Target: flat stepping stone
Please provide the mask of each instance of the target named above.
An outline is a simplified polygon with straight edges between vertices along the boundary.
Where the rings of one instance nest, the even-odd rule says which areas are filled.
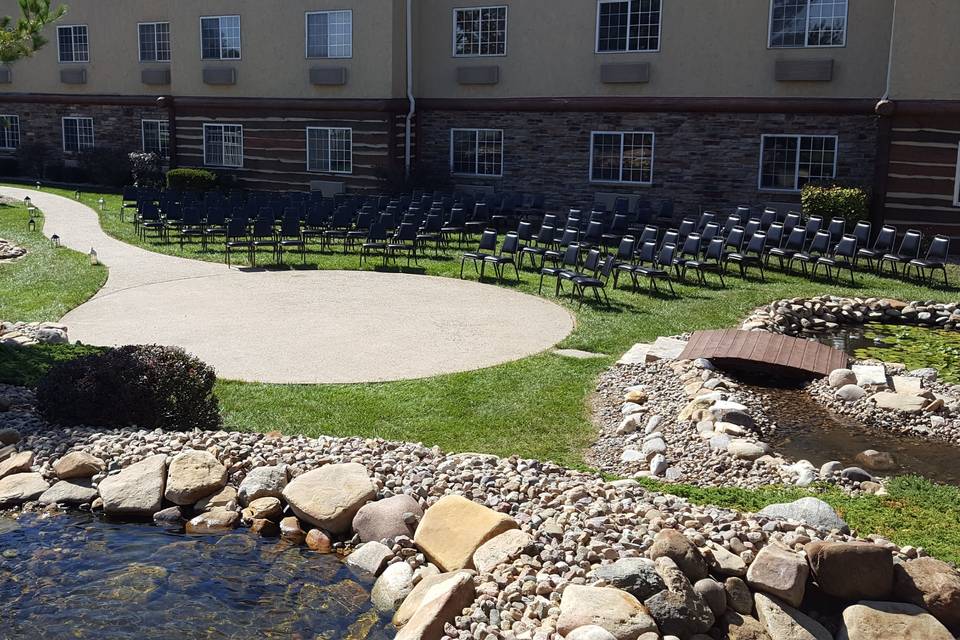
[[[879,408],[900,411],[906,413],[919,413],[930,401],[925,398],[917,396],[890,392],[881,392],[871,398]]]
[[[647,355],[651,345],[644,343],[637,343],[621,357],[616,364],[625,365],[645,364],[648,362]]]
[[[875,385],[886,385],[887,381],[885,369],[882,365],[853,365],[851,368],[857,378],[857,382],[858,386]]]
[[[606,357],[606,354],[591,352],[575,349],[556,349],[552,352],[559,356],[568,358],[585,360],[586,359],[602,358]]]

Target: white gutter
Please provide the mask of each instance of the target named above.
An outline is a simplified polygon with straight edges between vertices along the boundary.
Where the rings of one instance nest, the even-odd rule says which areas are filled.
[[[408,180],[411,173],[412,151],[412,123],[416,110],[416,103],[413,91],[413,63],[412,0],[405,0],[406,10],[406,74],[407,94],[409,106],[405,124],[405,176]]]

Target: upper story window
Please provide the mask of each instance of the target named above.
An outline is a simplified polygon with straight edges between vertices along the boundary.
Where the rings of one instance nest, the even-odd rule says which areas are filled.
[[[158,22],[156,23],[142,23],[138,25],[139,41],[139,54],[141,62],[169,62],[171,58],[170,37],[170,22]]]
[[[772,0],[771,9],[769,43],[770,48],[826,47],[845,46],[848,5],[848,0]]]
[[[59,63],[84,63],[89,62],[89,48],[88,31],[86,25],[72,25],[70,26],[61,26],[57,28],[58,40]]]
[[[590,179],[594,182],[615,182],[645,184],[652,184],[652,175],[655,135],[651,132],[593,132],[591,136]]]
[[[624,52],[658,51],[660,46],[661,0],[598,0],[597,19],[597,38],[596,49],[597,53]]]
[[[507,6],[502,6],[454,9],[454,56],[506,56]]]
[[[142,120],[142,147],[144,152],[156,154],[162,158],[169,157],[169,122],[166,120]]]
[[[206,17],[201,18],[201,57],[205,60],[235,60],[241,58],[241,42],[240,15],[232,16]]]
[[[206,166],[239,168],[243,166],[243,125],[227,124],[203,124],[204,142],[204,162]]]
[[[762,190],[797,191],[810,182],[833,179],[836,175],[837,147],[837,136],[778,135],[763,135],[761,143],[761,160],[759,186]]]
[[[63,148],[65,152],[80,152],[94,148],[94,132],[93,119],[89,117],[64,117],[62,120]]]
[[[491,129],[451,129],[450,161],[451,173],[461,175],[490,176],[502,176],[503,170],[503,131]]]
[[[15,115],[0,115],[0,149],[9,150],[18,149],[20,141],[20,134],[19,117]]]
[[[307,170],[311,171],[348,174],[352,172],[352,130],[348,128],[333,128],[307,127]]]
[[[352,54],[352,10],[347,10],[306,13],[306,58],[350,58]]]

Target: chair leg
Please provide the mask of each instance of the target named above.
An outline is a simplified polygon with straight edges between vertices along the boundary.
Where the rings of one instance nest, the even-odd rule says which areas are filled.
[[[542,294],[542,287],[543,283],[544,275],[541,271],[540,277],[538,290],[538,294]]]

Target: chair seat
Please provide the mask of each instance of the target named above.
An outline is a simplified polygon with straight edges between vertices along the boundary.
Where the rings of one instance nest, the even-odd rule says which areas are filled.
[[[798,260],[804,262],[808,262],[815,261],[819,257],[808,253],[802,252],[796,252],[793,257],[794,260]]]
[[[882,255],[882,252],[871,249],[862,248],[857,250],[857,255],[867,257],[876,257]]]
[[[945,263],[941,261],[937,261],[924,259],[911,259],[908,264],[911,266],[919,267],[925,269],[936,269],[945,268]]]
[[[669,276],[669,272],[662,269],[650,267],[638,267],[632,272],[634,273],[646,276],[647,277],[665,277]]]
[[[705,270],[719,270],[721,267],[720,263],[695,260],[688,260],[684,265],[688,268],[700,271]]]
[[[384,249],[389,245],[385,242],[367,242],[362,244],[362,249]]]
[[[816,260],[817,264],[833,267],[846,267],[850,265],[849,261],[845,259],[839,258],[827,257],[823,256],[825,257],[820,257]]]
[[[883,261],[888,261],[901,263],[910,261],[916,258],[899,254],[885,254],[881,257]]]
[[[528,254],[541,255],[545,254],[547,250],[544,248],[540,247],[526,246],[521,249],[521,254]]]
[[[278,241],[281,246],[298,246],[304,244],[303,240],[299,239],[286,239]]]
[[[750,255],[739,253],[731,253],[726,256],[727,261],[742,262],[759,262],[761,257],[754,255]]]
[[[584,287],[603,287],[605,283],[601,280],[593,277],[587,276],[581,276],[583,275],[573,278],[573,282],[579,286]]]
[[[482,261],[493,256],[479,252],[467,252],[462,255],[464,260],[469,259],[478,261]]]
[[[483,259],[485,263],[498,264],[510,264],[514,262],[514,260],[512,257],[504,256],[487,256]]]

